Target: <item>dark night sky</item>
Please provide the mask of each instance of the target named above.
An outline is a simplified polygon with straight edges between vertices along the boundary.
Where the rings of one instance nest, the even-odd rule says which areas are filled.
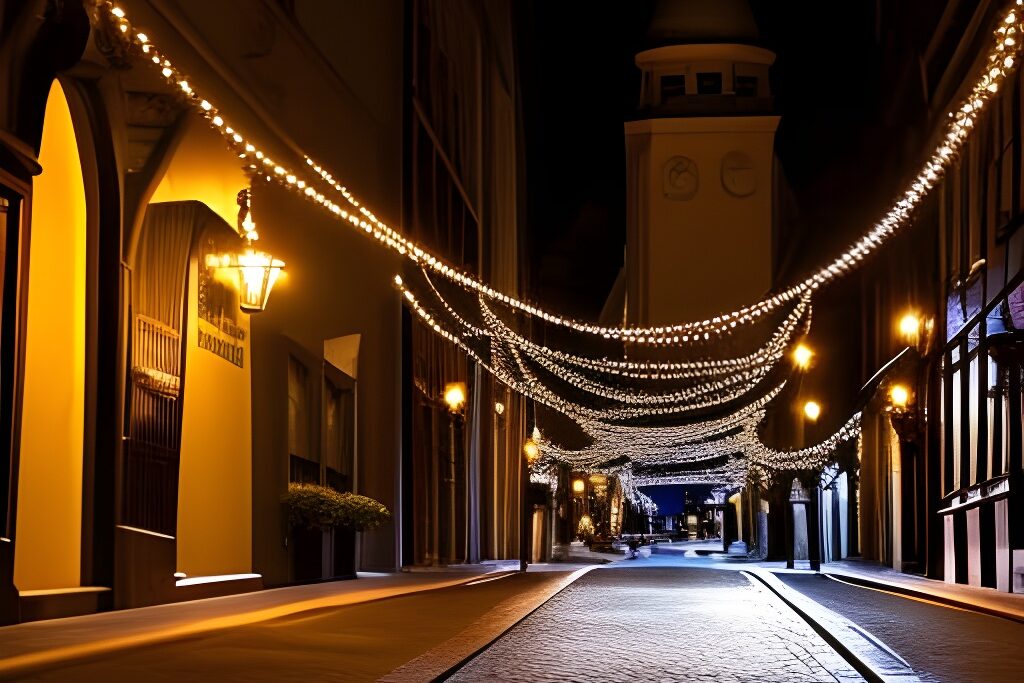
[[[595,3],[578,0],[532,0],[520,6],[521,87],[525,118],[532,296],[548,307],[585,319],[595,319],[621,264],[625,235],[625,172],[623,122],[633,115],[639,90],[639,73],[634,64],[634,54],[645,47],[646,30],[654,5],[652,0]],[[843,233],[845,224],[857,231],[878,213],[893,188],[870,182],[884,167],[885,136],[878,133],[885,101],[881,95],[881,51],[876,38],[874,1],[831,3],[780,2],[776,0],[752,0],[751,5],[761,32],[761,44],[779,55],[771,75],[777,110],[782,117],[775,148],[789,182],[803,229]],[[802,261],[823,259],[827,253],[804,253]],[[809,31],[811,18],[829,30]]]

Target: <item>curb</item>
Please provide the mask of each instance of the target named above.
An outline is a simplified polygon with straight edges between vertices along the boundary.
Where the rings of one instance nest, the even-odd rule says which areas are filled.
[[[134,634],[117,636],[106,639],[17,654],[0,659],[0,679],[7,679],[39,669],[46,669],[87,660],[109,653],[131,648],[144,647],[166,642],[179,640],[215,631],[258,623],[278,618],[306,612],[367,603],[427,591],[459,586],[481,579],[516,573],[499,571],[471,575],[425,585],[409,586],[394,592],[383,589],[369,589],[362,599],[347,599],[355,596],[348,594],[312,598],[230,615],[224,615]]]
[[[849,574],[841,572],[828,571],[820,573],[832,580],[853,584],[860,587],[879,590],[898,594],[908,597],[932,602],[969,611],[1009,620],[1019,623],[1024,623],[1024,614],[1017,613],[968,602],[949,597],[880,580],[871,579],[860,575]]]
[[[742,572],[752,579],[756,579],[773,593],[795,612],[866,680],[875,683],[920,683],[912,667],[874,635],[845,618],[828,609],[786,585],[768,570],[754,569]]]
[[[553,590],[548,590],[524,606],[514,605],[506,609],[510,612],[503,621],[492,613],[502,608],[500,604],[490,610],[461,632],[416,658],[402,665],[378,679],[378,683],[408,683],[428,681],[432,683],[446,680],[479,655],[494,643],[574,582],[591,571],[605,566],[600,564],[594,564],[576,570],[557,583]]]

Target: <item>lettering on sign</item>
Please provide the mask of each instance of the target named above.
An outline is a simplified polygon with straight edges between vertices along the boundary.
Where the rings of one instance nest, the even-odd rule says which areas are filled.
[[[241,368],[244,367],[244,347],[230,339],[219,338],[216,332],[212,333],[202,330],[203,324],[198,331],[198,344],[199,348],[207,350]]]
[[[219,234],[208,237],[203,244],[204,248],[199,256],[198,267],[198,346],[228,361],[240,368],[244,367],[246,331],[240,324],[239,318],[242,314],[239,309],[237,292],[230,280],[235,272],[208,266],[208,255],[216,255],[237,249],[237,237],[229,233],[226,237]]]

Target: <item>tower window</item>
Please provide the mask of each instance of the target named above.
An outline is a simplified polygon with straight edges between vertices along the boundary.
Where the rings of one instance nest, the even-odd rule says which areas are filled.
[[[707,94],[722,94],[722,76],[721,72],[697,73],[697,86],[698,94],[704,95]]]
[[[686,94],[685,83],[685,75],[667,75],[661,77],[661,99],[663,102],[673,97],[682,96]]]
[[[734,87],[736,95],[744,97],[755,97],[757,94],[758,84],[758,80],[756,76],[746,76],[736,75],[734,81]]]

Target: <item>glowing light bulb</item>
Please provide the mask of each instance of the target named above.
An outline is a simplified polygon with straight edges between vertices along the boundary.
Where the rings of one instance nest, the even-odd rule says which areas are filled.
[[[891,387],[889,394],[893,407],[900,409],[906,408],[909,401],[909,390],[902,385],[898,384]]]
[[[465,403],[466,399],[466,391],[465,384],[460,382],[456,382],[447,384],[444,393],[444,400],[451,411],[456,412],[460,410]]]
[[[810,421],[816,421],[819,417],[821,413],[821,406],[817,402],[813,401],[807,401],[804,406],[804,414]]]
[[[808,369],[812,360],[814,353],[809,347],[801,343],[797,345],[793,352],[793,358],[794,362],[799,369],[804,370]]]
[[[908,343],[915,344],[917,343],[921,327],[921,320],[917,315],[911,312],[904,315],[899,322],[899,330],[901,335],[906,339]]]
[[[526,457],[527,463],[531,465],[539,459],[540,455],[540,449],[537,443],[533,439],[529,439],[524,443],[523,450],[524,456]]]

